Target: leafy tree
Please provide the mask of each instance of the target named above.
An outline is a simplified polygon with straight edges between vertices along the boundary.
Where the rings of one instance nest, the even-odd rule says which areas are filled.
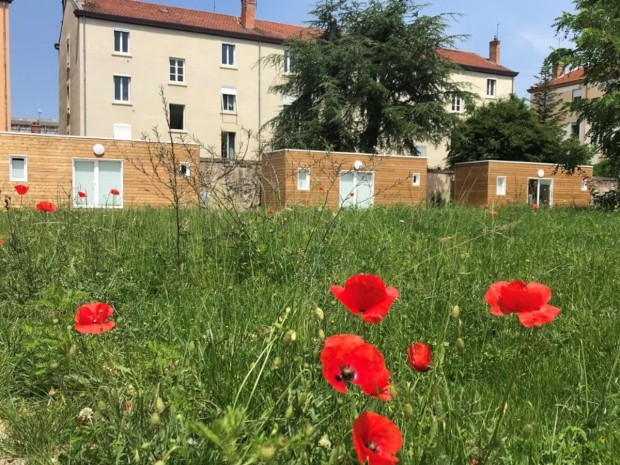
[[[272,92],[295,97],[295,101],[269,123],[273,131],[272,145],[276,148],[292,147],[325,150],[374,152],[382,150],[416,153],[416,143],[423,141],[437,143],[447,136],[457,117],[446,110],[446,103],[454,94],[466,98],[469,94],[449,79],[455,66],[440,56],[438,49],[452,47],[456,37],[445,35],[446,25],[443,16],[423,16],[420,7],[409,0],[369,0],[366,4],[345,0],[322,0],[314,9],[310,32],[287,43],[292,59],[292,72],[282,83],[271,88]],[[280,66],[283,57],[273,56],[270,61]]]
[[[523,100],[512,94],[509,99],[501,100],[473,109],[468,119],[462,121],[452,134],[448,159],[450,165],[460,162],[483,160],[500,160],[557,163],[571,171],[578,165],[588,162],[592,155],[589,148],[573,139],[563,140],[563,130],[557,125],[540,123],[536,114],[527,107]]]
[[[572,48],[562,48],[554,51],[548,59],[553,62],[562,62],[573,69],[584,67],[584,85],[600,88],[604,94],[601,98],[585,99],[571,103],[570,108],[579,115],[580,120],[587,120],[590,125],[589,135],[593,144],[599,146],[603,153],[610,161],[616,175],[620,175],[620,2],[616,0],[575,0],[576,14],[565,13],[557,19],[555,24],[558,33],[563,34],[575,44]]]

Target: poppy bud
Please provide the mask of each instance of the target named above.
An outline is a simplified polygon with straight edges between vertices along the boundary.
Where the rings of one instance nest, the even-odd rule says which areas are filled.
[[[52,321],[53,324],[58,324],[59,322],[60,321],[56,318],[55,317]]]
[[[464,351],[465,346],[464,342],[462,338],[457,338],[455,345],[456,350],[460,353]]]
[[[160,417],[158,413],[156,412],[154,412],[151,416],[149,421],[151,426],[156,426],[160,424]]]
[[[297,338],[297,334],[296,331],[292,331],[291,334],[290,340],[294,342],[294,340],[295,342]]]
[[[304,406],[307,400],[307,396],[308,397],[306,393],[300,393],[298,397],[298,402],[299,406]]]
[[[292,405],[289,405],[286,410],[285,413],[285,418],[288,419],[292,416],[293,412],[293,408]]]
[[[274,369],[278,369],[280,367],[281,363],[281,359],[279,357],[275,357],[272,363],[272,365]]]
[[[285,310],[285,313],[288,314],[291,312],[291,308],[289,307],[288,306]]]
[[[166,407],[163,401],[160,397],[157,397],[155,407],[156,411],[160,414],[163,413],[166,408]]]
[[[195,351],[195,345],[194,341],[190,341],[187,347],[189,352],[192,353]]]
[[[126,389],[127,395],[132,396],[132,397],[136,395],[136,391],[135,387],[131,384],[129,384]]]
[[[276,450],[275,446],[272,444],[265,444],[260,447],[258,457],[259,455],[259,459],[267,463],[269,463],[273,460],[275,456]]]
[[[522,433],[522,437],[524,440],[528,440],[531,436],[533,432],[533,426],[530,424],[526,424],[523,428]]]
[[[455,305],[452,309],[452,310],[451,314],[454,319],[458,319],[460,315],[460,307],[457,305]]]
[[[288,444],[288,439],[284,436],[280,436],[278,439],[278,446],[282,448],[286,447]]]
[[[99,411],[104,411],[108,408],[107,407],[106,403],[101,400],[99,401],[98,402],[97,407]]]
[[[315,310],[315,314],[319,320],[323,320],[324,318],[324,313],[322,309],[317,307]]]
[[[410,419],[413,418],[414,413],[414,409],[412,405],[410,403],[406,403],[404,407],[404,415],[406,419]]]
[[[310,438],[314,433],[315,432],[315,428],[311,425],[307,425],[304,432],[306,438]]]
[[[157,460],[159,461],[155,462],[155,465],[165,465],[165,462],[161,460]]]
[[[393,399],[397,397],[399,392],[398,392],[397,388],[393,385],[391,385],[390,388],[390,392]]]
[[[77,354],[77,349],[75,345],[71,345],[70,349],[69,350],[69,355],[71,356],[75,356],[76,352]]]
[[[318,336],[320,340],[324,340],[325,338],[325,333],[322,329],[320,330],[319,331]]]

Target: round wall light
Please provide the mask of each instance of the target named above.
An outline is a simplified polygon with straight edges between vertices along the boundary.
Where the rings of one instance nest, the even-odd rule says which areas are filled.
[[[96,156],[100,156],[104,155],[105,151],[105,147],[101,144],[95,144],[93,147],[93,152]]]
[[[355,170],[359,170],[363,168],[363,162],[359,160],[358,160],[354,162],[354,168]]]
[[[538,177],[540,178],[544,177],[545,173],[543,169],[539,169],[537,173]]]

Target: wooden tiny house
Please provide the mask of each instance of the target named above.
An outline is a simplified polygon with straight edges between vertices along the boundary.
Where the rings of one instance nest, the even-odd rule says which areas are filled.
[[[331,208],[348,207],[366,208],[375,205],[406,204],[425,204],[427,183],[427,159],[423,157],[372,155],[367,154],[295,150],[286,149],[262,155],[262,206],[267,209],[280,209],[287,206],[302,205],[324,205]]]
[[[591,199],[588,184],[592,177],[592,166],[580,166],[571,176],[554,164],[489,160],[459,163],[455,164],[455,201],[468,205],[536,204],[540,206],[569,205],[588,205]]]
[[[170,191],[154,176],[152,165],[157,149],[168,145],[137,141],[20,133],[0,133],[0,192],[12,197],[14,205],[30,206],[41,200],[50,201],[72,207],[114,207],[150,205],[155,206],[170,206]],[[190,153],[198,147],[179,145],[177,154],[179,162],[179,177],[190,176],[195,170]],[[188,191],[189,185],[181,187],[186,194],[181,203],[196,203],[198,196]],[[29,186],[28,193],[20,198],[13,187],[20,184]],[[165,181],[166,176],[160,173]]]

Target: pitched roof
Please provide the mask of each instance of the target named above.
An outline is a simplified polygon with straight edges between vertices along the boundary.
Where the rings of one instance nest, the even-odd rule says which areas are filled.
[[[297,34],[303,34],[310,29],[304,27],[261,20],[256,20],[254,29],[247,29],[242,26],[239,17],[177,7],[143,2],[135,0],[80,0],[74,15],[134,24],[138,24],[171,29],[215,34],[228,37],[244,38],[252,40],[259,40],[276,43],[281,43],[286,39]]]
[[[158,4],[149,3],[136,0],[77,0],[78,7],[75,11],[75,15],[100,19],[179,30],[213,34],[222,36],[264,41],[274,43],[280,43],[298,33],[300,37],[312,35],[314,31],[310,28],[268,21],[256,20],[254,29],[247,29],[242,26],[239,17]],[[518,73],[490,61],[475,53],[455,50],[440,49],[439,53],[447,59],[467,70],[515,77]]]
[[[439,54],[450,61],[458,65],[463,69],[471,71],[480,72],[491,74],[503,75],[515,77],[519,73],[497,64],[477,54],[472,52],[447,49],[439,49]]]
[[[581,67],[560,76],[549,81],[549,84],[553,87],[559,87],[576,84],[582,80],[584,76],[584,69],[585,68]]]

